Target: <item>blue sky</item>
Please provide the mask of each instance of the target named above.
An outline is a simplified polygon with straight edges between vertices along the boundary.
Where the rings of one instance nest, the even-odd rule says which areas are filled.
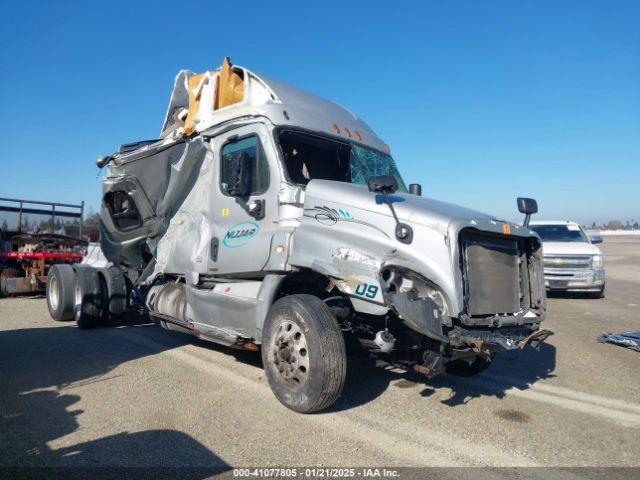
[[[122,143],[158,136],[175,74],[181,67],[199,71],[217,67],[225,55],[259,74],[278,78],[343,104],[361,115],[390,146],[406,181],[422,183],[425,195],[487,211],[511,220],[519,219],[514,200],[518,195],[538,198],[542,218],[571,218],[584,222],[640,218],[640,1],[528,1],[318,2],[105,2],[3,2],[0,7],[1,37],[0,195],[76,203],[83,199],[97,210],[101,182],[94,161],[98,155],[111,153]]]

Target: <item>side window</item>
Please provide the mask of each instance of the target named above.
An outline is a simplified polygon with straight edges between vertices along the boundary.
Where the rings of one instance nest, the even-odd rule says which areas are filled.
[[[257,136],[252,135],[224,145],[221,154],[221,188],[224,194],[228,194],[228,190],[229,186],[232,182],[233,175],[232,168],[234,155],[246,155],[252,162],[251,194],[256,194],[263,193],[267,190],[269,182],[269,171],[267,162],[264,151]]]
[[[120,230],[124,231],[133,229],[142,225],[141,217],[133,200],[125,191],[113,191],[105,194],[104,201],[109,211],[115,226]]]

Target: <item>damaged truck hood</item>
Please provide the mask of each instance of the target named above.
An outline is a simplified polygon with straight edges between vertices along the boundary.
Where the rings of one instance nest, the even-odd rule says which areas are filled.
[[[454,220],[495,220],[493,216],[470,209],[428,198],[398,192],[390,196],[397,214],[400,220],[409,224],[417,224],[432,228],[446,235],[450,222]],[[343,204],[347,207],[351,206],[387,217],[392,217],[391,212],[382,195],[370,192],[365,186],[341,182],[324,180],[312,180],[307,186],[305,194],[305,208],[319,208],[322,200]]]

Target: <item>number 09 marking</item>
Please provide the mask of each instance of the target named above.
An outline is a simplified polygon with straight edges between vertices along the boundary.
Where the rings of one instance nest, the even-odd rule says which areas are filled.
[[[378,293],[379,287],[375,285],[364,283],[356,285],[355,294],[361,296],[368,297],[366,298],[374,299]]]

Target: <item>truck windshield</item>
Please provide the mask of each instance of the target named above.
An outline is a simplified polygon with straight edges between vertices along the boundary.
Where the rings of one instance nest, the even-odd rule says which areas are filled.
[[[305,185],[312,179],[319,179],[332,180],[364,185],[370,177],[384,175],[393,175],[396,179],[399,192],[407,192],[406,187],[396,167],[393,159],[390,155],[356,144],[352,144],[331,139],[322,136],[287,130],[278,134],[278,139],[284,158],[285,166],[290,180],[295,183]]]
[[[531,225],[530,228],[536,232],[544,242],[588,242],[588,240],[581,228],[576,225]]]

